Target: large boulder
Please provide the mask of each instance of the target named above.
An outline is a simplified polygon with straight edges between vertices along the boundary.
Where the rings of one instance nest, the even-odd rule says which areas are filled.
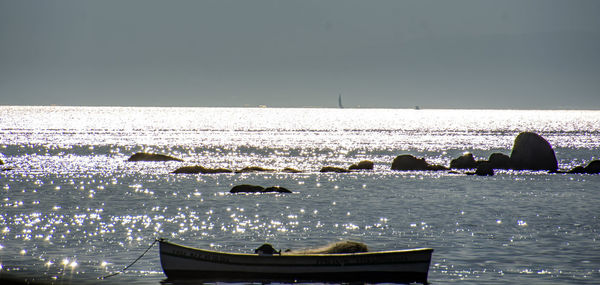
[[[140,152],[136,153],[130,157],[129,157],[128,161],[134,161],[132,162],[139,161],[184,161],[181,159],[177,158],[166,155],[161,154],[147,153]]]
[[[329,166],[325,166],[320,169],[320,172],[324,173],[327,172],[342,173],[346,173],[351,171],[349,170],[344,168]]]
[[[558,166],[557,160],[553,149],[549,142],[539,135],[531,132],[521,132],[515,139],[510,159],[511,168],[517,170],[547,170],[553,172],[557,170]]]
[[[373,170],[374,166],[374,163],[371,161],[367,160],[363,160],[356,164],[353,164],[347,169],[352,170]]]
[[[580,166],[578,166],[567,172],[570,173],[589,174],[600,174],[600,160],[594,160],[589,163],[586,167]]]
[[[492,153],[489,158],[489,163],[491,164],[491,168],[494,169],[510,169],[510,157],[507,155],[500,153]]]
[[[405,154],[407,155],[402,155],[398,156],[393,160],[391,168],[392,170],[407,171],[425,171],[429,170],[433,171],[444,170],[449,170],[445,167],[440,165],[430,165],[426,162],[424,158],[417,158],[411,155]]]
[[[451,169],[472,169],[477,167],[476,162],[474,158],[472,153],[465,153],[465,154],[451,161],[450,166]]]
[[[185,166],[179,168],[174,171],[173,172],[173,173],[178,174],[208,174],[227,173],[232,173],[233,171],[229,169],[221,168],[206,168],[202,166]]]

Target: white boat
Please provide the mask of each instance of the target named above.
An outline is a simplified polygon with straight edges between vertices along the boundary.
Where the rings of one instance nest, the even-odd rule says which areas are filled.
[[[253,254],[229,253],[199,249],[175,244],[162,239],[159,240],[161,265],[163,270],[169,281],[187,279],[203,282],[312,282],[363,282],[378,283],[382,282],[403,283],[418,282],[426,285],[433,249],[427,248],[373,252],[330,254]]]

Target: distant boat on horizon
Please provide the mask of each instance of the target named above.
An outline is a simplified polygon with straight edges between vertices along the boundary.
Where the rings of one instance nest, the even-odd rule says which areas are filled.
[[[341,94],[339,94],[338,101],[338,105],[340,109],[343,109],[344,108],[342,104],[342,98]]]
[[[420,110],[420,107],[419,106],[415,106],[415,110]]]

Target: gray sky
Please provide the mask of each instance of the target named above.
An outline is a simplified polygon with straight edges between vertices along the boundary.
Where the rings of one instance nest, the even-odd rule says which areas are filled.
[[[146,0],[58,1],[0,0],[0,105],[207,106],[255,106],[294,107],[311,106],[334,107],[341,92],[346,106],[410,108],[416,105],[428,108],[600,109],[600,1],[563,0],[497,1],[474,0],[432,1],[273,0],[163,1]]]

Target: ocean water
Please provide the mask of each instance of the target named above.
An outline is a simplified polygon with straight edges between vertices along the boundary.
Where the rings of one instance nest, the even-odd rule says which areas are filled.
[[[493,177],[468,176],[460,172],[401,172],[389,170],[393,159],[399,154],[411,154],[448,167],[450,161],[467,151],[484,160],[493,152],[510,153],[515,136],[521,131],[537,131],[554,146],[561,170],[600,159],[600,111],[435,110],[279,108],[165,108],[85,107],[22,107],[0,106],[0,158],[4,163],[0,178],[0,275],[66,284],[95,283],[159,284],[164,279],[156,246],[124,273],[100,281],[96,278],[114,273],[131,263],[159,237],[184,245],[234,252],[251,252],[266,241],[281,249],[315,247],[345,238],[365,242],[371,250],[388,250],[418,247],[435,248],[428,280],[433,284],[531,283],[546,284],[600,284],[600,175],[551,174],[527,171],[497,171]],[[305,171],[297,174],[262,173],[197,175],[170,174],[174,169],[188,165],[239,169],[251,165],[279,169],[291,167]],[[232,195],[228,189],[237,184],[279,185],[292,190],[293,194]],[[375,170],[343,174],[319,173],[321,166],[346,166],[364,159],[375,161]],[[126,162],[128,157],[138,151],[161,153],[183,158],[185,162]]]

